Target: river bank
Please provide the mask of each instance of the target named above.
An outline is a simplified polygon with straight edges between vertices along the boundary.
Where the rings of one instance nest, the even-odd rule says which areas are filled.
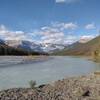
[[[46,56],[41,56],[43,55],[39,56],[0,56],[0,67],[9,66],[11,66],[19,64],[27,64],[36,62],[40,62],[48,60],[50,57]]]
[[[92,75],[84,76],[68,78],[61,80],[59,80],[51,84],[42,85],[35,88],[36,89],[26,88],[15,88],[1,91],[0,94],[0,100],[100,100],[100,76],[99,74],[95,75],[94,74]]]

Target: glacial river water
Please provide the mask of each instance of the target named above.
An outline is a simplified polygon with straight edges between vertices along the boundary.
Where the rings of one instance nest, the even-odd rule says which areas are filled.
[[[0,57],[0,90],[3,89],[13,88],[20,87],[29,87],[29,82],[30,80],[34,80],[36,81],[38,85],[47,83],[51,82],[50,83],[55,81],[61,79],[68,77],[83,75],[89,74],[94,72],[100,70],[100,63],[96,63],[90,60],[87,59],[89,58],[82,57],[78,57],[60,56],[53,56],[48,58],[48,59],[40,61],[41,60],[37,61],[23,61],[23,57],[8,57],[4,56],[6,57]]]

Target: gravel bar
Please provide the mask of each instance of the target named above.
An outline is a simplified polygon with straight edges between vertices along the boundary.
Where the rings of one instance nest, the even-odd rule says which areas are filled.
[[[51,84],[49,84],[41,85],[35,88],[36,89],[26,88],[16,88],[5,90],[0,91],[0,100],[100,100],[100,76],[99,74],[95,75],[94,74],[92,75],[76,77],[73,77],[60,80],[57,81]]]

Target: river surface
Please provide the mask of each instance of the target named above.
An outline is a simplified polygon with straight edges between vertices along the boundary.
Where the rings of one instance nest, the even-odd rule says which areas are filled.
[[[87,59],[89,58],[82,57],[78,57],[60,56],[52,56],[45,60],[25,61],[23,61],[23,57],[0,57],[0,90],[5,89],[11,88],[24,87],[29,87],[29,82],[30,80],[34,80],[36,81],[38,85],[48,83],[50,83],[54,81],[68,77],[83,75],[89,74],[94,72],[100,70],[100,63],[96,63],[90,60]]]

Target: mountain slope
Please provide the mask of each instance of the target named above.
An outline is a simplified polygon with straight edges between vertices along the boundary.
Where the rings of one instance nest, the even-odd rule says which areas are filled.
[[[2,41],[4,40],[0,40],[0,55],[29,55],[30,54],[35,55],[39,55],[39,53],[35,52],[29,52],[23,49],[22,49],[11,47],[7,45]]]
[[[6,40],[5,44],[6,43],[8,45],[12,47],[24,49],[28,51],[33,51],[43,53],[51,53],[55,51],[59,51],[64,49],[66,46],[61,44],[57,44],[45,43],[38,43],[30,41],[22,40],[23,41],[19,40],[20,41],[12,40]]]
[[[95,38],[86,43],[81,43],[77,42],[69,46],[65,49],[60,52],[57,52],[54,54],[59,55],[88,55],[86,56],[90,55],[96,50],[100,49],[100,36],[99,36]]]

